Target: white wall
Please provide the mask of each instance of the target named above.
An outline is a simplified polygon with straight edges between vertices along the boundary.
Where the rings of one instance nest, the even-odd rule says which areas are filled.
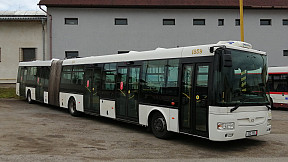
[[[150,50],[159,47],[172,47],[216,43],[220,40],[240,40],[240,26],[235,26],[235,19],[239,19],[239,11],[231,9],[149,9],[113,9],[109,8],[105,9],[90,8],[48,8],[48,12],[53,15],[53,31],[52,38],[53,58],[58,58],[63,59],[65,56],[65,51],[79,51],[80,57],[95,55],[99,55],[117,53],[117,51],[128,51],[132,50],[137,51]],[[282,19],[288,19],[286,10],[247,10],[244,10],[244,23],[245,41],[252,44],[254,49],[262,50],[267,52],[269,57],[269,65],[274,66],[287,65],[288,57],[283,57],[283,50],[288,49],[288,26],[282,26]],[[114,26],[114,18],[128,18],[128,25],[120,26]],[[79,24],[75,26],[73,25],[64,25],[64,18],[79,18]],[[192,19],[206,19],[206,26],[192,26]],[[176,26],[162,26],[163,19],[176,19]],[[260,26],[260,19],[272,19],[272,26]],[[218,26],[218,19],[224,19],[224,26]]]
[[[0,83],[16,83],[16,79],[18,66],[19,62],[20,48],[36,48],[36,60],[43,60],[43,52],[42,25],[40,21],[27,22],[23,21],[21,22],[9,21],[0,22],[0,45],[1,51],[0,74]]]

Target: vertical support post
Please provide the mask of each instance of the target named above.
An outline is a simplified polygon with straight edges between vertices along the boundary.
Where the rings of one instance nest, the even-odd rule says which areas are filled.
[[[243,0],[239,0],[240,6],[240,23],[241,37],[241,41],[244,42],[244,27],[243,12]]]

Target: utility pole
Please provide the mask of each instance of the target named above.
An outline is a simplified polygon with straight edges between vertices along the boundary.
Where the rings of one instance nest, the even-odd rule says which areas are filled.
[[[244,27],[243,12],[243,0],[239,0],[240,6],[240,23],[241,37],[241,41],[244,42]]]

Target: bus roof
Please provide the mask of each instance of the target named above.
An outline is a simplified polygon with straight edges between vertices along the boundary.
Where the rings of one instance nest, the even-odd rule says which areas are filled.
[[[121,54],[106,55],[100,56],[94,56],[82,58],[68,59],[63,61],[63,65],[80,64],[96,63],[113,62],[117,62],[138,61],[144,60],[161,59],[177,58],[188,57],[194,57],[213,56],[214,54],[215,53],[210,53],[210,47],[214,46],[218,47],[222,45],[227,47],[228,48],[239,50],[256,53],[264,55],[266,55],[266,53],[262,51],[240,47],[238,47],[228,44],[208,44],[210,45],[189,46],[190,47],[169,48],[158,48],[154,50],[148,51],[139,52],[135,51],[130,51],[129,53]],[[194,51],[196,52],[191,52]]]
[[[20,61],[19,66],[51,66],[52,61],[55,60],[60,60],[58,59],[51,59],[53,60],[44,61],[40,61],[36,60],[38,61],[25,62],[21,62]]]
[[[265,52],[236,46],[223,41],[222,42],[215,44],[203,45],[183,47],[173,48],[158,48],[154,50],[148,51],[139,52],[137,51],[130,51],[129,53],[121,54],[104,55],[98,56],[92,56],[88,57],[78,58],[67,59],[63,61],[63,65],[72,65],[83,64],[100,63],[111,62],[109,63],[118,62],[138,61],[145,60],[149,60],[179,58],[194,57],[213,56],[214,54],[215,53],[210,53],[210,47],[220,48],[218,47],[220,46],[224,46],[227,48],[251,52],[263,55],[267,55],[266,54]],[[20,61],[19,66],[51,66],[52,61],[55,60],[54,58],[53,60],[47,61],[39,61],[25,62],[21,62]]]

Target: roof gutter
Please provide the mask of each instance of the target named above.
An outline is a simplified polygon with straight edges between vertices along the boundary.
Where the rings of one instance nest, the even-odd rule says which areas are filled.
[[[52,59],[52,15],[50,14],[41,7],[41,4],[38,4],[39,8],[44,12],[50,17],[49,22],[49,46],[50,60]],[[44,48],[45,45],[43,45],[43,49],[45,49],[45,46]],[[43,56],[43,62],[45,60]]]

